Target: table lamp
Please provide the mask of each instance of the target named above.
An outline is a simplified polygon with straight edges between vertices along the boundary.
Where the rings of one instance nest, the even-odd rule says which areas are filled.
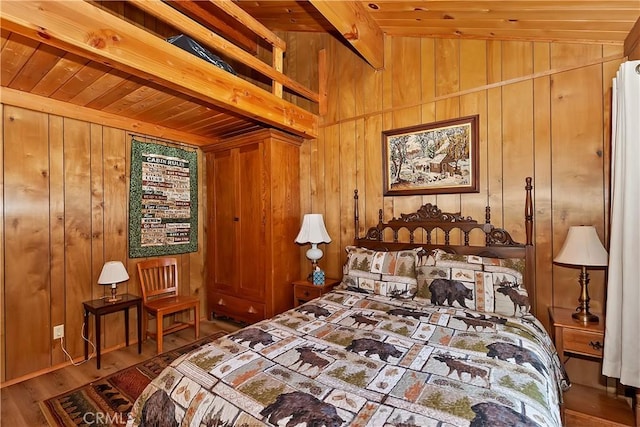
[[[323,255],[322,250],[318,248],[318,243],[330,243],[331,239],[325,227],[322,214],[315,214],[305,214],[304,216],[302,225],[298,235],[295,240],[296,243],[303,244],[311,243],[311,248],[306,253],[307,258],[312,261],[312,272],[316,270],[318,261]]]
[[[123,282],[129,280],[129,276],[122,262],[118,261],[109,261],[104,264],[98,280],[98,284],[103,285],[111,285],[111,297],[106,301],[111,302],[118,302],[121,298],[117,296],[117,283]]]
[[[573,266],[578,266],[582,269],[579,278],[579,283],[581,287],[581,293],[578,300],[580,304],[572,315],[573,318],[583,323],[598,322],[599,320],[597,316],[589,312],[589,300],[588,287],[589,279],[587,267],[603,267],[608,265],[608,254],[599,239],[595,227],[591,226],[571,226],[563,246],[558,254],[554,259],[555,263]]]

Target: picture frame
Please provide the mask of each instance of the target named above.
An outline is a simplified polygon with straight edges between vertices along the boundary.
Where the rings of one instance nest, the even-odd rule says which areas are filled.
[[[383,131],[382,136],[384,186],[383,191],[384,196],[420,195],[479,192],[479,142],[478,115],[474,115],[398,129]]]

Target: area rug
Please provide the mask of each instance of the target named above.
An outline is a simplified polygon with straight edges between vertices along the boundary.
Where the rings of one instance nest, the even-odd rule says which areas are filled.
[[[220,331],[187,345],[171,351],[166,352],[138,364],[114,373],[88,384],[44,401],[40,402],[40,407],[46,419],[50,426],[78,426],[82,425],[103,426],[124,425],[135,400],[149,383],[167,366],[178,357],[202,345],[225,335],[225,331]]]

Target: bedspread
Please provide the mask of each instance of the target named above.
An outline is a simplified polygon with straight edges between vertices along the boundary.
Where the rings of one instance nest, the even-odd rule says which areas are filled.
[[[177,421],[174,425],[241,426],[277,425],[284,426],[396,425],[409,426],[561,426],[559,403],[562,389],[568,386],[568,380],[549,336],[534,317],[514,318],[464,309],[434,306],[425,301],[402,301],[380,296],[346,291],[334,291],[315,300],[270,319],[251,325],[181,357],[163,371],[143,392],[134,405],[127,425],[135,426],[158,421]]]

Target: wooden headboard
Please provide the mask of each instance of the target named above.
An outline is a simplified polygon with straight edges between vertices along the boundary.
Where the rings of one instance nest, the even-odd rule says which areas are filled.
[[[355,246],[387,251],[420,247],[430,250],[439,248],[451,253],[499,258],[523,258],[525,262],[525,270],[523,280],[532,302],[536,301],[535,278],[535,257],[534,246],[532,242],[533,226],[532,178],[527,176],[525,186],[525,201],[524,220],[526,236],[526,243],[515,242],[507,230],[493,226],[490,221],[490,208],[486,206],[484,223],[480,223],[472,218],[463,216],[459,213],[451,213],[443,212],[435,205],[428,203],[422,206],[415,213],[401,214],[399,218],[393,218],[387,222],[383,222],[383,210],[379,210],[378,224],[368,229],[365,235],[361,237],[359,231],[358,190],[354,191],[354,204]],[[483,244],[470,244],[472,234],[483,233],[484,239],[473,240],[483,240]],[[531,304],[531,314],[536,315],[535,309],[536,303]],[[401,239],[402,234],[405,238]]]

